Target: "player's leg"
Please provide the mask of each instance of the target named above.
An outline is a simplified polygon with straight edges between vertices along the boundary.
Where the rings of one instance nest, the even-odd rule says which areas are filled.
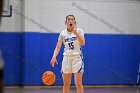
[[[82,60],[82,57],[81,56],[77,56],[73,62],[72,63],[72,71],[74,74],[74,79],[77,90],[77,93],[84,93],[84,89],[82,83],[82,79],[84,71],[84,64]]]
[[[70,89],[71,80],[72,74],[64,74],[63,72],[62,76],[63,80],[63,93],[69,93]]]
[[[77,89],[77,93],[84,93],[84,89],[82,83],[82,81],[83,73],[81,72],[77,73],[74,73],[74,77],[75,83]]]
[[[71,62],[72,61],[71,58],[70,58],[66,56],[63,57],[62,65],[62,69],[61,69],[63,81],[63,93],[69,93],[70,89],[71,79],[72,75],[72,71]]]

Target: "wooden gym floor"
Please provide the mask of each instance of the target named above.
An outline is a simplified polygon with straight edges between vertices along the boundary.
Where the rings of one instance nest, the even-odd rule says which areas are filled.
[[[116,87],[112,86],[101,86],[95,87],[97,86],[93,87],[95,86],[91,87],[84,87],[85,91],[85,93],[140,93],[140,87],[136,87],[128,86],[127,87],[121,86],[117,87],[119,86]],[[22,88],[16,87],[5,87],[3,93],[62,93],[62,87],[57,87],[57,86],[55,87],[26,87]],[[70,89],[70,93],[76,93],[76,89],[75,87],[71,87]]]

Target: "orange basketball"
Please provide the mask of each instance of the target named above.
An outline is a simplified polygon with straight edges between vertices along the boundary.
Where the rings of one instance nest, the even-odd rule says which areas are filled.
[[[54,73],[51,71],[47,71],[43,73],[42,78],[43,83],[47,85],[52,85],[55,81],[56,77]]]

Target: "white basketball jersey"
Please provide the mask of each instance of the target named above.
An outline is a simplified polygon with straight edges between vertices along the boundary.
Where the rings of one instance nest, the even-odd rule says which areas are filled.
[[[68,30],[66,29],[62,31],[59,36],[58,40],[62,41],[64,43],[64,47],[65,46],[63,55],[67,56],[80,55],[81,55],[81,51],[82,53],[81,48],[79,41],[78,40],[78,39],[74,33],[66,31]],[[77,31],[79,35],[83,35],[84,37],[84,33],[82,29],[78,28],[77,27]]]

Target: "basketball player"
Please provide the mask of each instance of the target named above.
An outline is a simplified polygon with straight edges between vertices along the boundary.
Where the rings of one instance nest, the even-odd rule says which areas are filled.
[[[82,55],[81,46],[84,46],[85,44],[84,33],[82,29],[76,27],[76,21],[74,15],[68,15],[67,17],[66,15],[66,19],[65,23],[67,27],[67,28],[60,33],[56,47],[54,51],[53,57],[52,58],[50,62],[50,64],[51,64],[53,68],[56,62],[57,65],[58,63],[56,58],[60,50],[62,43],[63,43],[65,47],[64,49],[62,65],[62,71],[63,85],[64,83],[63,88],[63,93],[69,93],[69,90],[71,82],[72,72],[74,75],[74,79],[77,91],[77,93],[84,93],[84,89],[82,83],[82,78],[84,69],[84,65],[82,59]]]
[[[3,61],[1,57],[1,49],[0,51],[0,93],[4,92],[3,91],[3,84],[2,86],[3,80]],[[3,6],[3,0],[0,0],[0,25],[1,23],[1,19]]]

